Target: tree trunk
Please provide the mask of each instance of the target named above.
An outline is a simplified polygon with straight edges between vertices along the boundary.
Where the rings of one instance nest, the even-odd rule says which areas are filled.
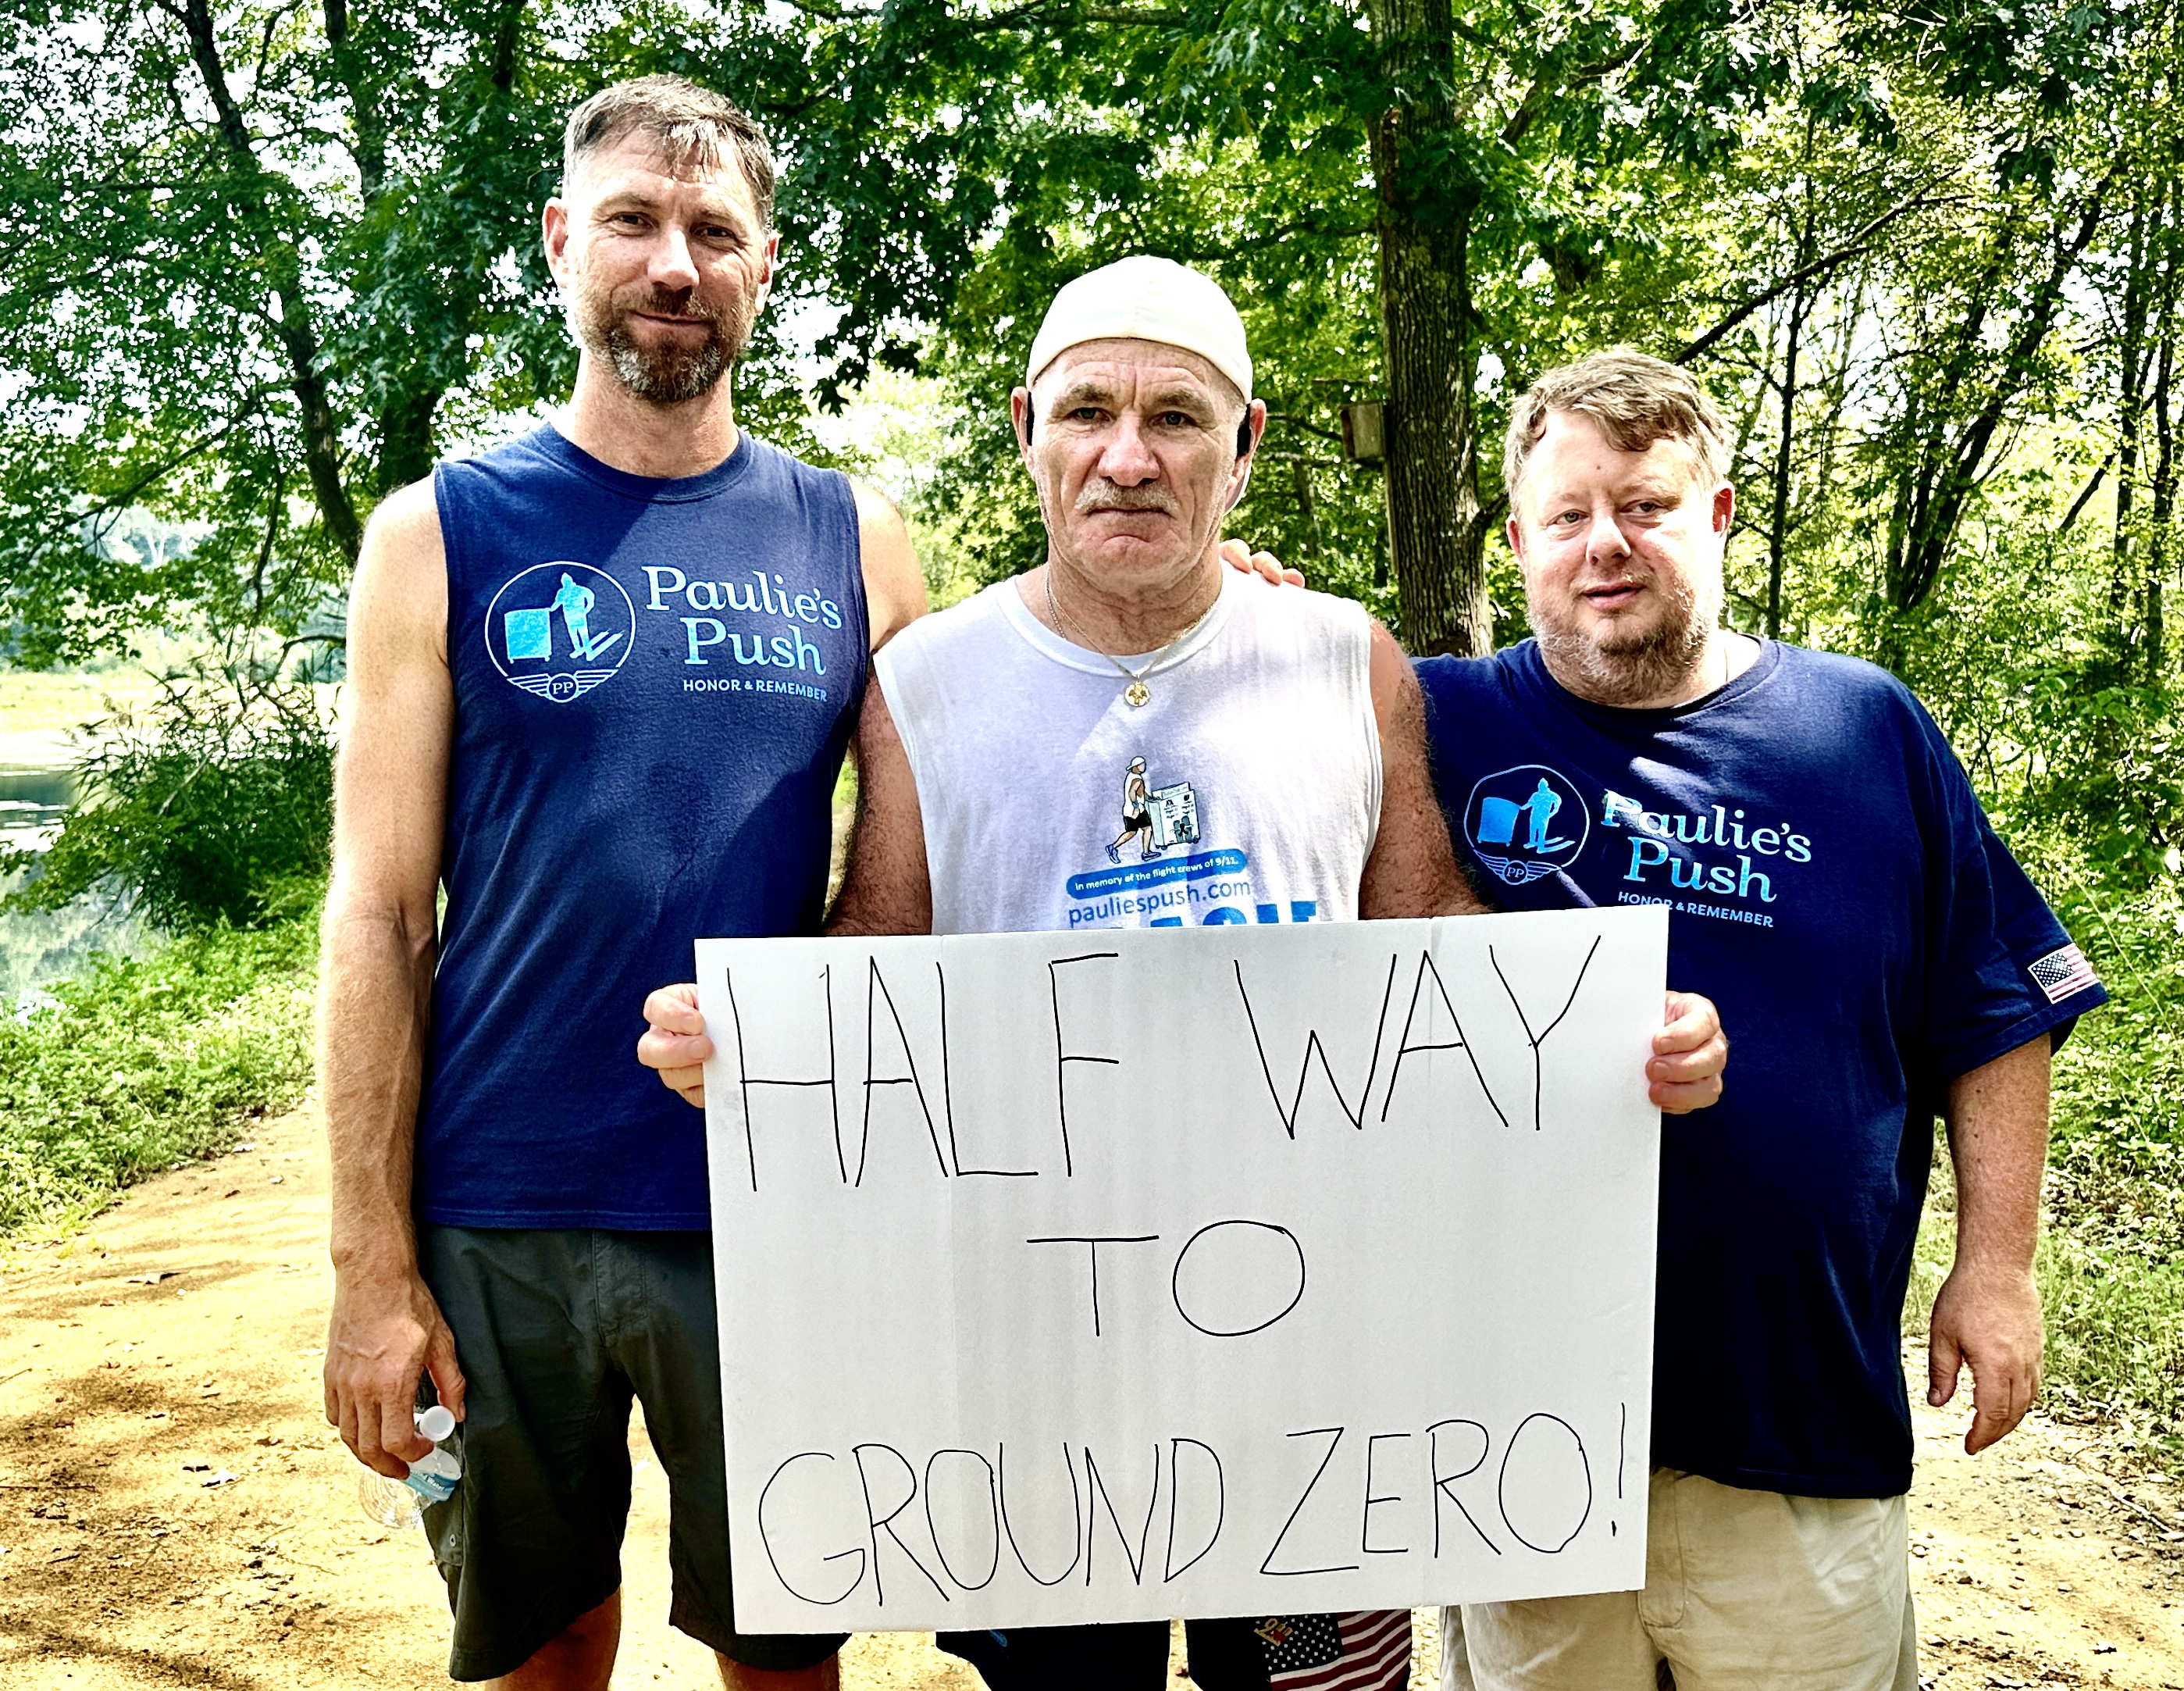
[[[1765,618],[1768,638],[1780,639],[1782,622],[1782,591],[1792,485],[1792,455],[1801,337],[1807,306],[1806,297],[1802,286],[1791,293],[1784,368],[1780,386],[1781,420],[1774,478],[1772,524],[1769,538],[1769,571]]]
[[[1482,655],[1491,649],[1492,632],[1483,568],[1487,517],[1481,506],[1474,405],[1476,349],[1471,340],[1467,209],[1422,217],[1413,178],[1421,143],[1450,122],[1444,89],[1453,36],[1448,0],[1373,0],[1373,31],[1397,99],[1373,127],[1372,157],[1377,187],[1378,283],[1388,383],[1386,470],[1389,539],[1400,599],[1402,640],[1413,654]]]
[[[298,404],[304,453],[321,520],[353,572],[360,548],[361,524],[341,475],[340,430],[318,362],[320,348],[304,291],[298,255],[272,215],[264,175],[249,131],[229,86],[209,0],[187,0],[176,14],[187,32],[192,58],[215,113],[216,130],[240,184],[236,204],[265,241],[265,271],[270,289],[274,332],[288,359],[291,392]]]
[[[2165,628],[2164,597],[2174,517],[2176,472],[2172,396],[2178,299],[2177,229],[2176,218],[2181,186],[2172,181],[2166,198],[2168,216],[2160,225],[2164,250],[2159,307],[2153,405],[2155,447],[2148,531],[2144,557],[2143,584],[2145,646],[2142,665],[2148,684],[2159,684],[2165,666]]]

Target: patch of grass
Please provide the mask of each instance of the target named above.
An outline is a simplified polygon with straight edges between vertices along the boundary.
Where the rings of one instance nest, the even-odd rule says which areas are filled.
[[[99,1209],[121,1187],[179,1161],[228,1148],[243,1123],[293,1103],[307,1088],[312,1065],[311,1009],[317,941],[315,908],[299,895],[291,913],[264,928],[216,928],[172,940],[140,960],[98,956],[81,976],[52,988],[50,1002],[0,1023],[0,1234],[66,1226]]]

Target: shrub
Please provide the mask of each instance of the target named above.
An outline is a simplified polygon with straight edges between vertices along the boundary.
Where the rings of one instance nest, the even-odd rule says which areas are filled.
[[[330,848],[333,745],[316,696],[308,684],[260,678],[232,669],[173,679],[140,717],[124,713],[95,727],[75,768],[78,797],[50,849],[42,855],[20,851],[0,856],[0,871],[36,868],[34,878],[4,901],[8,908],[56,909],[86,894],[112,888],[158,928],[178,933],[275,922],[295,908],[298,884],[316,885],[326,873]]]

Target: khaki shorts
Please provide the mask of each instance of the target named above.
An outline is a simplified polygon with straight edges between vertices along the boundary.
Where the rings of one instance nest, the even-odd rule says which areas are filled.
[[[1908,1568],[1906,1499],[1819,1498],[1731,1487],[1680,1471],[1657,1469],[1651,1474],[1646,1582],[1642,1591],[1474,1605],[1444,1611],[1441,1691],[1656,1691],[1672,1683],[1676,1691],[1917,1691],[1916,1641]]]

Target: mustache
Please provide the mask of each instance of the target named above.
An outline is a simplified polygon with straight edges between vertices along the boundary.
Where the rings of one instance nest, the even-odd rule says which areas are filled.
[[[1082,489],[1072,503],[1076,514],[1087,514],[1098,510],[1150,510],[1173,515],[1178,514],[1178,503],[1167,488],[1156,485],[1126,488],[1112,483],[1094,483]]]
[[[624,314],[640,314],[678,319],[685,321],[712,323],[719,321],[720,312],[706,305],[688,292],[654,288],[643,299],[622,306]]]

